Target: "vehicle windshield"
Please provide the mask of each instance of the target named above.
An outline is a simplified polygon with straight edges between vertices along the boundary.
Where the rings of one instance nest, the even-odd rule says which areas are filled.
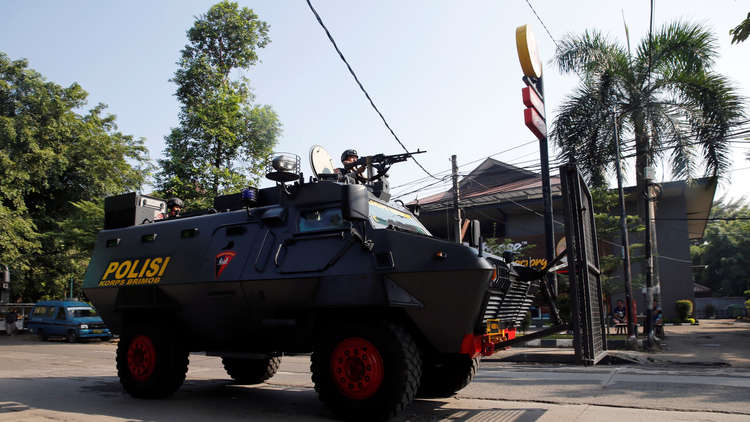
[[[396,209],[376,201],[369,200],[369,210],[371,225],[376,229],[391,228],[399,229],[431,236],[431,234],[415,217],[408,213]]]
[[[93,308],[87,307],[78,307],[74,308],[67,308],[73,318],[80,317],[93,317],[98,316],[96,312]]]

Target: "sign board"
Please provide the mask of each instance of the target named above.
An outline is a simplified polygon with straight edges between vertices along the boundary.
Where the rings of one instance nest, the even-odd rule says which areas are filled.
[[[539,57],[539,53],[534,35],[529,26],[530,25],[521,25],[516,30],[516,42],[518,55],[521,66],[525,76],[532,78],[540,78],[542,75],[542,63]]]
[[[544,104],[543,100],[532,87],[528,86],[522,89],[522,97],[524,105],[528,107],[534,108],[537,113],[541,116],[541,118],[546,120],[544,109]]]
[[[546,123],[544,119],[536,112],[534,108],[526,108],[524,111],[524,121],[526,125],[536,137],[540,140],[546,139],[547,134],[546,127]]]

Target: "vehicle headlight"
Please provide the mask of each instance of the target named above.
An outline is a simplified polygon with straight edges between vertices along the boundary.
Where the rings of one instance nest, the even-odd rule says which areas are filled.
[[[80,329],[88,329],[88,325],[86,324],[81,324],[80,327]]]

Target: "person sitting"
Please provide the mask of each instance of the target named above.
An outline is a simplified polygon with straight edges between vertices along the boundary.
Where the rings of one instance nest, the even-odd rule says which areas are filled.
[[[663,338],[664,336],[664,326],[663,313],[661,308],[657,308],[655,313],[653,322],[654,326],[654,333],[656,337]]]
[[[344,167],[335,169],[335,172],[340,175],[340,179],[347,179],[351,183],[357,183],[357,176],[364,172],[367,168],[365,166],[353,167],[346,170],[346,165],[356,162],[359,158],[356,150],[352,149],[347,149],[342,153],[341,157],[341,161]]]
[[[615,324],[621,323],[626,323],[626,309],[623,300],[619,299],[616,303],[616,307],[614,309],[612,314],[613,316],[613,320]]]
[[[167,213],[161,213],[156,216],[155,220],[162,220],[171,219],[179,217],[182,211],[184,204],[182,200],[178,198],[174,197],[167,201]]]

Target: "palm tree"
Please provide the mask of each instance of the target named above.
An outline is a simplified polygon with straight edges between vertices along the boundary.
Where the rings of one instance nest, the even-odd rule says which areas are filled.
[[[662,27],[649,38],[643,39],[633,54],[628,41],[626,47],[611,41],[597,31],[587,31],[579,36],[569,35],[559,44],[554,61],[563,73],[577,73],[581,78],[580,86],[564,102],[553,124],[551,137],[561,147],[563,159],[575,159],[594,185],[603,185],[606,171],[611,170],[617,148],[613,130],[615,122],[623,139],[634,139],[634,145],[626,148],[634,151],[636,158],[636,177],[639,188],[644,185],[643,170],[658,158],[667,158],[671,164],[673,176],[692,179],[703,165],[705,176],[722,176],[731,166],[728,134],[744,117],[743,102],[727,78],[713,71],[712,66],[717,54],[717,39],[702,26],[679,21]]]
[[[582,80],[576,91],[565,100],[553,124],[551,137],[561,147],[563,159],[575,159],[594,185],[605,186],[604,174],[611,169],[619,147],[613,128],[617,127],[623,139],[634,138],[634,143],[625,150],[635,151],[637,190],[647,195],[644,170],[659,158],[668,158],[674,176],[692,179],[703,166],[705,176],[721,177],[731,166],[729,136],[731,130],[743,120],[742,100],[726,78],[712,70],[717,48],[716,38],[700,25],[677,22],[664,26],[639,44],[633,54],[629,42],[624,46],[611,41],[595,30],[579,36],[568,35],[559,45],[554,60],[563,73],[576,72]],[[647,223],[646,238],[646,255],[650,256],[654,228]],[[643,201],[638,201],[639,214],[644,221],[650,221],[650,211]],[[650,264],[641,268],[650,286]]]

